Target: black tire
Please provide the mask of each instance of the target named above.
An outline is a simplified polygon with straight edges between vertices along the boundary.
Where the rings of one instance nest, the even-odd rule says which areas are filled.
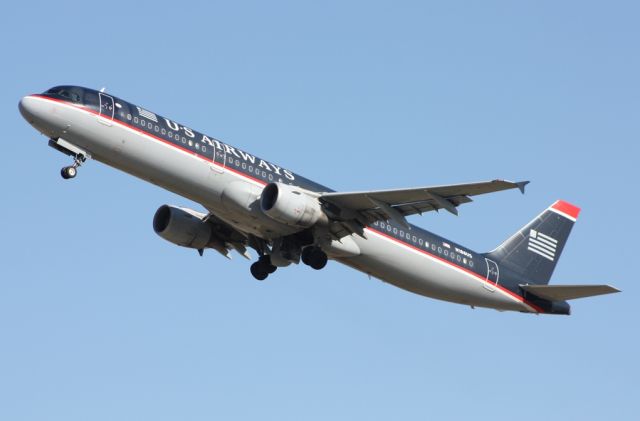
[[[256,262],[251,265],[250,269],[251,273],[255,279],[261,281],[265,280],[268,276],[269,274],[264,265],[263,266],[260,262]]]
[[[309,264],[313,269],[318,270],[323,269],[326,265],[328,261],[327,255],[319,248],[315,248],[311,255],[311,259]]]
[[[258,262],[259,264],[263,266],[263,270],[270,274],[274,273],[277,269],[277,267],[271,263],[271,259],[269,255],[264,255],[259,257]]]
[[[312,254],[316,248],[317,247],[310,246],[306,247],[302,250],[301,257],[302,262],[307,265],[311,265]]]
[[[77,174],[77,170],[74,166],[70,166],[62,168],[61,172],[61,176],[65,179],[69,179],[74,178]]]

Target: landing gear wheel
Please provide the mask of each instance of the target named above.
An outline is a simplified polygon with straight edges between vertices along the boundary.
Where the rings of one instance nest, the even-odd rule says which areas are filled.
[[[269,255],[264,255],[259,257],[258,263],[263,266],[263,269],[269,274],[270,274],[274,273],[277,269],[277,267],[271,263],[271,259]]]
[[[301,260],[307,265],[314,269],[319,270],[325,267],[327,263],[328,258],[325,252],[321,248],[313,246],[314,247],[307,247],[302,251]]]
[[[87,159],[86,155],[80,154],[74,154],[74,163],[70,166],[65,167],[61,169],[61,176],[65,179],[70,179],[76,177],[78,169]]]
[[[315,247],[305,247],[302,251],[301,255],[301,259],[303,263],[307,265],[311,265],[311,256]]]
[[[251,265],[250,269],[251,273],[256,280],[262,281],[266,279],[268,277],[269,273],[264,265],[259,262],[256,262]]]
[[[318,249],[317,250],[317,251],[312,254],[310,265],[313,269],[318,270],[323,269],[326,265],[328,261],[328,257],[327,256],[322,250]]]
[[[77,174],[77,168],[74,166],[69,166],[61,169],[61,174],[62,178],[66,179],[70,179],[75,177]]]

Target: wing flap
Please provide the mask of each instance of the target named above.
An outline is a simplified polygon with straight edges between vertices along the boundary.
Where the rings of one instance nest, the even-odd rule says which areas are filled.
[[[612,293],[621,292],[616,288],[609,285],[520,285],[521,288],[530,293],[544,299],[551,301],[561,301],[588,297]]]

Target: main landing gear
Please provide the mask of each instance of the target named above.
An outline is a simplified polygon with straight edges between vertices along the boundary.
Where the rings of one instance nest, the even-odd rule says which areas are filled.
[[[253,263],[250,268],[251,273],[254,277],[256,279],[261,281],[267,279],[268,275],[273,273],[276,271],[277,267],[272,264],[271,260],[269,255],[262,255],[257,262]]]
[[[300,257],[302,262],[314,269],[319,270],[325,267],[328,261],[328,258],[326,254],[320,247],[312,246],[308,246],[303,249]],[[262,281],[266,279],[268,276],[276,271],[277,267],[272,263],[270,255],[265,254],[260,257],[257,262],[253,263],[250,268],[251,273],[255,279]]]
[[[328,259],[326,254],[320,247],[314,246],[310,246],[302,249],[301,259],[304,263],[314,269],[319,270],[325,267],[327,263]]]

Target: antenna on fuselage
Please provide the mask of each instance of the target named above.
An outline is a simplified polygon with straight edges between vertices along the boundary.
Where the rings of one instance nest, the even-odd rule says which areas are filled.
[[[106,87],[102,87],[99,91],[99,92],[104,93],[106,91]]]

